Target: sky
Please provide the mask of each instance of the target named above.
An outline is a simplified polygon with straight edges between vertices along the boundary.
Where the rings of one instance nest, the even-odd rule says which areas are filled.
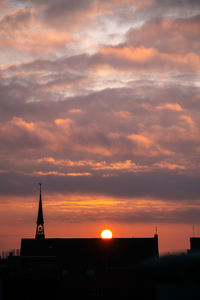
[[[189,246],[189,237],[200,233],[200,0],[0,0],[0,250],[19,248],[21,237],[35,237],[39,192],[38,182],[42,182],[45,229],[46,237],[99,237],[102,229],[111,228],[114,237],[152,237],[158,231],[160,252],[185,251]]]

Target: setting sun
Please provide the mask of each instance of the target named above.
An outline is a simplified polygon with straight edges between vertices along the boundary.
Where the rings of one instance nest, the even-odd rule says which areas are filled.
[[[106,229],[101,232],[101,237],[104,239],[111,239],[112,237],[112,232],[108,229]]]

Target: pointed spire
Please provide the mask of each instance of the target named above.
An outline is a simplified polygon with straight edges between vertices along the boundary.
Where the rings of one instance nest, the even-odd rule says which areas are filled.
[[[37,222],[36,231],[36,239],[43,239],[45,238],[44,229],[43,211],[42,206],[42,193],[41,189],[42,183],[39,183],[40,189],[39,203],[38,212]]]

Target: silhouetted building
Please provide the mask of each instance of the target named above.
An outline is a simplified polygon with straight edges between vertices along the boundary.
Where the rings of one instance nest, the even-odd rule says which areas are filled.
[[[200,253],[180,253],[178,254],[162,256],[158,260],[154,261],[149,261],[144,265],[140,267],[139,277],[142,282],[147,282],[149,277],[154,287],[156,286],[156,297],[152,299],[163,300],[199,300],[200,298],[199,281],[200,283]]]
[[[190,252],[200,252],[200,238],[198,237],[191,237],[190,240]]]
[[[179,300],[195,300],[200,299],[199,285],[200,277],[200,238],[190,238],[190,253],[177,255],[170,255],[159,258],[158,243],[158,237],[156,233],[153,238],[114,238],[110,239],[92,238],[80,238],[46,239],[44,232],[44,222],[43,218],[41,184],[40,185],[39,207],[38,211],[36,233],[35,239],[22,239],[20,256],[9,255],[8,259],[0,259],[0,300],[21,299],[19,300],[52,299],[111,299],[162,300],[174,299]]]
[[[159,254],[158,247],[158,237],[156,233],[154,237],[148,238],[113,238],[109,239],[95,238],[45,238],[44,229],[44,221],[42,207],[42,200],[41,183],[40,188],[39,203],[35,239],[22,239],[21,244],[20,257],[9,256],[7,259],[0,259],[0,279],[2,299],[18,299],[23,300],[42,299],[83,299],[84,297],[88,299],[95,299],[99,298],[104,299],[129,299],[129,298],[141,300],[152,299],[157,300],[157,287],[154,278],[151,274],[145,275],[142,268],[144,262],[153,261],[158,261]]]
[[[45,239],[44,228],[44,222],[42,206],[42,201],[41,182],[40,185],[40,189],[38,213],[35,239],[21,239],[21,256],[54,256],[67,262],[71,266],[99,266],[110,266],[114,267],[119,266],[132,266],[146,259],[159,256],[158,249],[158,238],[157,234],[151,238],[114,238],[110,239],[92,238],[85,238]]]
[[[42,204],[41,182],[40,185],[40,191],[38,213],[36,231],[36,239],[21,239],[21,256],[54,256],[61,259],[72,267],[76,267],[91,266],[89,267],[106,266],[118,267],[121,266],[128,267],[133,266],[147,259],[159,256],[158,247],[158,238],[157,234],[151,238],[113,238],[109,239],[95,238],[69,238],[45,239],[44,228],[44,224]]]
[[[129,267],[134,266],[143,261],[152,258],[158,258],[159,255],[158,250],[158,236],[156,235],[152,238],[114,238],[110,239],[92,238],[77,238],[55,239],[46,239],[42,240],[32,239],[22,239],[21,244],[21,256],[54,256],[67,262],[68,265],[72,267],[85,266],[95,267],[99,266],[120,267],[118,266]]]

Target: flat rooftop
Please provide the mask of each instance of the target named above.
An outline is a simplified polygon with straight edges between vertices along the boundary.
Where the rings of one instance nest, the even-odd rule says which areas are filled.
[[[109,239],[95,238],[49,238],[41,240],[33,239],[21,239],[21,256],[55,256],[64,260],[65,260],[68,265],[81,265],[79,264],[94,265],[108,264],[111,266],[130,266],[147,259],[159,256],[158,249],[158,236],[156,235],[151,238],[113,238]]]

